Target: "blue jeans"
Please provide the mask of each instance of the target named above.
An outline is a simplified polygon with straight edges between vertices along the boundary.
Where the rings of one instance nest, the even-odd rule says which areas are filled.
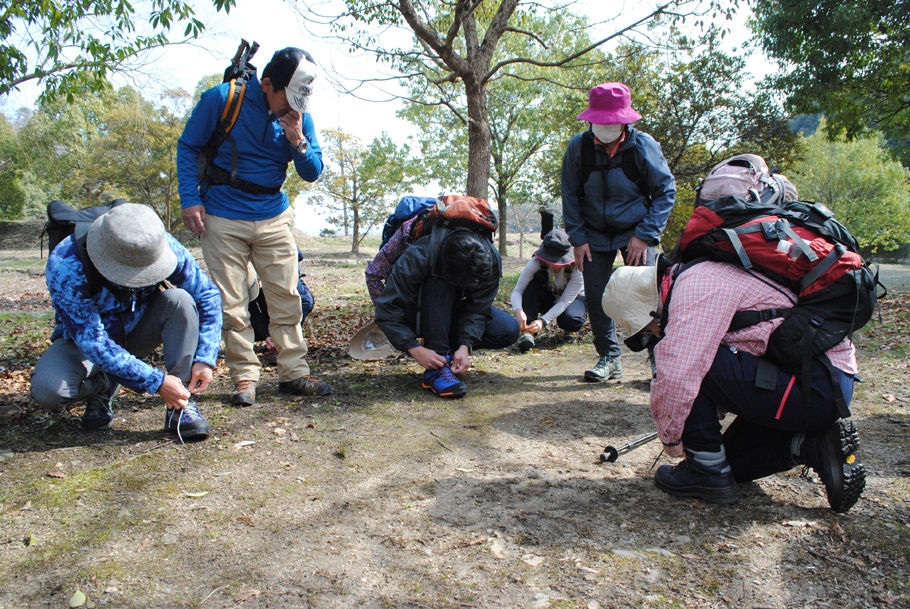
[[[421,301],[419,317],[419,332],[425,347],[443,355],[451,354],[459,345],[455,344],[457,336],[459,316],[464,312],[464,301],[461,296],[461,289],[454,286],[438,278],[432,277],[424,284],[421,294]],[[486,348],[493,349],[504,348],[512,344],[518,339],[519,333],[518,323],[513,316],[491,305],[484,332],[480,342],[474,348],[482,349]]]
[[[833,391],[841,391],[847,404],[852,400],[854,376],[835,369],[838,385],[833,386],[828,370],[817,362],[813,368],[811,384],[812,394],[811,405],[807,408],[802,397],[801,379],[778,369],[775,389],[764,389],[754,386],[760,358],[744,352],[736,352],[725,346],[721,346],[701,386],[685,424],[682,439],[684,446],[689,450],[717,452],[723,443],[728,461],[738,482],[757,479],[794,467],[791,444],[794,433],[819,430],[831,425],[840,417]],[[723,435],[717,413],[718,409],[738,415]]]

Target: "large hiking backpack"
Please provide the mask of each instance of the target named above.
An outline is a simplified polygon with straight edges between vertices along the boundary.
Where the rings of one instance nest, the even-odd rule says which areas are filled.
[[[214,130],[198,157],[198,180],[203,189],[211,185],[228,185],[251,194],[277,194],[281,187],[266,187],[236,177],[236,147],[230,134],[235,124],[242,106],[248,82],[256,76],[256,67],[249,62],[260,46],[255,41],[251,44],[242,39],[230,65],[225,69],[222,83],[230,83],[227,100]],[[214,159],[220,147],[225,141],[230,141],[233,148],[231,172],[214,164]]]
[[[437,226],[449,228],[463,227],[473,230],[492,243],[493,235],[498,228],[498,219],[491,209],[486,199],[459,195],[444,195],[436,199],[435,204],[420,214],[412,226],[409,238],[412,241],[430,233]]]
[[[401,225],[407,220],[425,211],[436,204],[436,197],[431,197],[413,196],[409,195],[401,198],[394,211],[387,219],[383,228],[380,249],[387,243]]]
[[[41,235],[41,252],[43,257],[43,238],[46,233],[48,237],[48,253],[52,252],[57,245],[68,236],[73,235],[78,255],[84,269],[91,294],[101,290],[103,279],[89,258],[86,247],[87,231],[95,219],[119,205],[127,203],[124,199],[117,199],[109,204],[96,206],[80,209],[74,209],[62,201],[54,200],[47,204],[47,221]]]
[[[646,186],[644,175],[639,165],[640,161],[638,152],[634,146],[627,147],[612,157],[605,163],[595,165],[595,145],[593,132],[589,129],[582,134],[580,168],[578,194],[579,200],[585,200],[584,187],[593,170],[601,173],[604,193],[606,193],[606,174],[612,169],[621,168],[628,180],[632,182],[645,197],[649,205],[651,201],[651,196]]]
[[[734,317],[730,330],[741,329],[760,322],[782,317],[784,321],[770,336],[766,356],[775,363],[791,370],[802,370],[803,384],[809,383],[813,358],[821,358],[827,363],[824,353],[867,323],[873,314],[877,298],[878,274],[860,257],[856,240],[825,205],[808,202],[788,202],[777,205],[727,196],[696,207],[683,232],[678,249],[684,263],[706,259],[731,263],[749,271],[755,271],[791,289],[798,297],[791,308],[738,312]]]
[[[774,205],[784,201],[785,183],[775,176],[761,156],[753,154],[743,154],[729,158],[714,166],[696,190],[696,206],[716,200],[724,196],[734,196],[744,200],[759,202],[766,205]]]

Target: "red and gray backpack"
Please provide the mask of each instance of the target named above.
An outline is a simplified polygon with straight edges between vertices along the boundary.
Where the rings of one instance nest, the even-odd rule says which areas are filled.
[[[875,308],[879,283],[878,272],[863,260],[856,240],[825,205],[808,202],[765,203],[759,198],[744,199],[733,196],[724,196],[696,207],[684,230],[678,246],[678,256],[689,265],[707,259],[730,263],[752,273],[758,273],[792,290],[798,297],[791,308],[756,311],[740,311],[734,317],[729,330],[733,331],[781,316],[785,320],[770,336],[766,357],[785,369],[801,372],[806,397],[813,359],[818,359],[830,368],[825,352],[868,322]],[[840,404],[845,417],[846,404]]]

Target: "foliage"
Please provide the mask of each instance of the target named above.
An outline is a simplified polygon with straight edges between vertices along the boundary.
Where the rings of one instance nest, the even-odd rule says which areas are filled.
[[[406,145],[400,148],[384,133],[365,148],[357,137],[338,130],[327,130],[323,149],[326,164],[321,181],[317,185],[316,190],[327,196],[330,202],[329,207],[336,213],[328,221],[342,228],[345,235],[351,236],[351,253],[358,253],[360,243],[372,228],[380,226],[389,214],[392,201],[403,191],[407,191],[411,184],[410,171],[411,165],[408,161],[408,149]]]
[[[96,140],[87,162],[85,172],[87,177],[105,185],[105,191],[111,196],[122,196],[132,202],[150,205],[161,217],[169,231],[179,220],[179,198],[177,194],[176,143],[184,124],[163,107],[157,109],[132,89],[124,88],[119,91],[119,101],[110,107],[104,115],[107,130]],[[187,98],[187,94],[174,92],[173,96]]]
[[[906,95],[910,82],[910,62],[907,57],[910,46],[910,4],[905,0],[752,0],[754,15],[752,26],[766,52],[784,63],[789,70],[776,83],[789,93],[788,106],[795,113],[812,114],[822,112],[828,117],[828,131],[832,138],[844,133],[851,138],[869,129],[882,131],[891,138],[903,139],[910,136],[910,98]],[[905,146],[899,149],[905,163],[910,161],[910,155]]]
[[[77,2],[58,0],[40,1],[0,0],[0,54],[7,60],[0,63],[0,95],[6,94],[24,82],[35,80],[45,85],[44,95],[48,97],[64,94],[70,102],[79,93],[86,90],[97,92],[108,86],[107,79],[110,72],[124,69],[146,51],[168,44],[171,28],[182,29],[184,39],[196,38],[206,26],[195,17],[191,2],[187,0],[147,0],[136,5],[118,0],[84,0]],[[235,5],[235,0],[211,0],[217,10],[227,12]]]
[[[566,113],[566,106],[561,102],[564,88],[587,89],[591,68],[599,66],[604,56],[594,49],[583,67],[561,69],[525,64],[510,65],[505,74],[492,80],[488,88],[488,116],[490,135],[490,183],[501,225],[510,223],[509,211],[526,202],[536,209],[546,199],[540,186],[544,178],[538,171],[533,161],[542,151],[562,144],[554,135],[554,125],[574,118],[560,115]],[[423,164],[429,172],[421,178],[426,182],[437,181],[446,189],[461,190],[465,188],[469,143],[466,130],[467,103],[458,86],[452,83],[439,83],[434,90],[435,96],[427,100],[424,82],[412,81],[410,88],[410,101],[400,115],[420,127],[419,139]],[[545,32],[548,39],[566,32],[580,32],[573,37],[565,36],[564,47],[583,48],[590,44],[580,19],[567,13],[546,16],[520,15],[516,18],[524,29]],[[506,31],[497,50],[497,56],[508,57],[520,54],[544,61],[550,52],[525,34]],[[506,231],[500,231],[499,251],[506,255]]]
[[[467,131],[468,149],[466,195],[487,197],[491,152],[491,132],[489,120],[490,84],[498,78],[508,78],[510,71],[522,64],[553,68],[583,64],[587,53],[613,39],[634,34],[638,28],[665,18],[680,19],[717,8],[714,0],[668,0],[637,19],[631,17],[613,33],[576,51],[571,50],[578,31],[568,30],[548,32],[534,30],[533,17],[544,12],[562,13],[565,7],[548,8],[529,0],[503,0],[485,3],[461,0],[451,3],[435,0],[376,3],[369,0],[344,0],[348,12],[330,19],[338,35],[356,51],[370,52],[399,71],[404,79],[414,79],[423,85],[422,102],[445,105],[449,101],[440,89],[447,83],[455,84],[467,111],[462,118],[463,130]],[[497,54],[508,33],[526,37],[537,43],[547,54],[544,60],[520,52]],[[393,48],[377,43],[376,28],[396,28],[410,33],[411,46],[405,48]]]
[[[22,171],[18,168],[19,162],[18,157],[20,152],[16,130],[5,117],[0,116],[0,220],[17,220],[22,218],[25,201],[25,194],[22,184]]]
[[[807,139],[806,159],[796,165],[792,178],[803,199],[824,203],[835,213],[837,218],[854,233],[862,247],[873,253],[893,250],[900,244],[910,242],[910,171],[892,159],[884,148],[884,140],[881,135],[865,136],[849,142],[842,137],[830,140],[823,120],[817,133]]]

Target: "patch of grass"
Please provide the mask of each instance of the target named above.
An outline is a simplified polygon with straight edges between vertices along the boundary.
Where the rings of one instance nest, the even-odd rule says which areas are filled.
[[[32,363],[44,352],[48,345],[49,332],[53,326],[53,312],[43,312],[37,313],[22,312],[8,313],[0,313],[0,326],[4,329],[0,334],[0,365],[13,368],[24,361]]]

